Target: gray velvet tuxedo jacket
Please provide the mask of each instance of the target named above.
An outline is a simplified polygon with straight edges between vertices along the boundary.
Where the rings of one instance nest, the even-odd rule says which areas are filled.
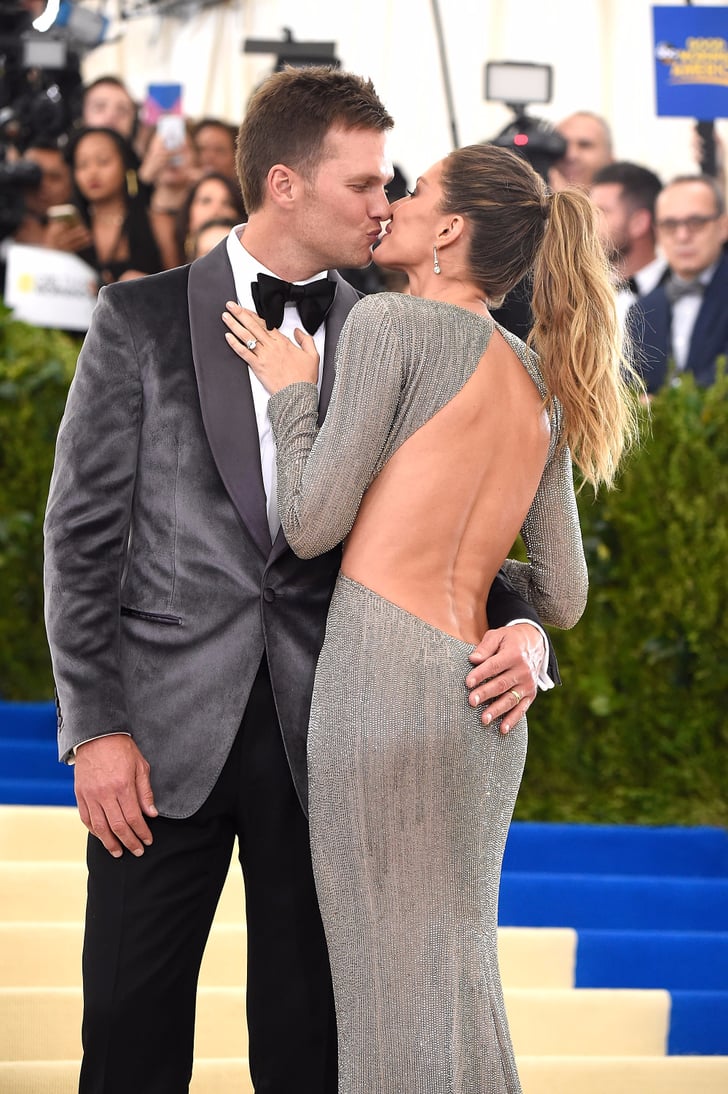
[[[307,805],[306,736],[315,665],[324,635],[327,609],[340,561],[340,548],[306,562],[295,557],[281,533],[271,544],[262,479],[258,436],[248,370],[226,343],[221,315],[227,300],[236,297],[225,241],[191,266],[103,288],[81,353],[60,428],[45,522],[46,622],[57,692],[60,759],[67,760],[78,742],[116,731],[130,732],[149,762],[156,804],[163,816],[184,817],[196,811],[209,795],[230,750],[265,650],[290,769],[303,807]],[[325,414],[334,378],[334,353],[343,321],[360,294],[334,273],[338,291],[327,319],[320,413]],[[532,613],[502,581],[487,602],[491,626]]]
[[[339,549],[307,562],[296,558],[281,533],[271,545],[261,472],[258,434],[247,368],[226,344],[221,316],[226,300],[237,298],[224,242],[195,265],[103,289],[79,359],[60,429],[45,522],[46,621],[58,699],[59,754],[65,760],[77,742],[117,730],[131,732],[150,765],[156,804],[163,815],[182,818],[197,810],[212,789],[231,747],[265,648],[285,745],[299,798],[306,804],[306,733],[315,662],[323,640],[327,608],[340,559]],[[321,401],[325,411],[333,380],[333,355],[341,326],[359,294],[336,274],[337,294],[328,318]]]

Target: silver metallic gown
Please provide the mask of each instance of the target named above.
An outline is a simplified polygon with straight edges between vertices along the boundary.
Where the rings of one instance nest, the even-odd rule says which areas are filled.
[[[469,703],[464,683],[473,647],[442,632],[344,575],[338,576],[315,680],[309,731],[309,796],[312,854],[319,898],[329,948],[337,1010],[340,1094],[518,1094],[520,1089],[503,1001],[497,957],[497,905],[502,856],[525,760],[527,728],[524,718],[504,738],[495,725],[486,729]],[[449,304],[397,294],[380,294],[362,299],[347,319],[337,350],[337,377],[325,424],[317,431],[317,391],[313,384],[294,384],[270,398],[269,411],[277,441],[279,511],[289,544],[306,558],[335,546],[351,529],[364,491],[400,445],[458,393],[475,370],[494,329],[494,322]],[[555,412],[546,469],[522,532],[531,563],[507,562],[508,576],[548,623],[570,626],[584,608],[586,574],[568,450],[556,446],[560,422]],[[518,340],[501,330],[543,393],[537,359]]]

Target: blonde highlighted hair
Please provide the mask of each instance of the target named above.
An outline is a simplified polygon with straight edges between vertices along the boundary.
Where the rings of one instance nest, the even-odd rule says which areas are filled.
[[[620,461],[638,435],[640,381],[631,362],[628,341],[619,322],[609,264],[597,232],[597,211],[588,197],[577,189],[550,194],[541,176],[520,156],[492,145],[480,144],[457,149],[446,158],[443,173],[443,211],[463,214],[470,228],[470,274],[492,306],[498,306],[507,292],[529,273],[533,273],[533,326],[528,341],[537,353],[550,401],[557,399],[563,411],[560,443],[568,445],[581,475],[597,489],[601,483],[611,487]]]

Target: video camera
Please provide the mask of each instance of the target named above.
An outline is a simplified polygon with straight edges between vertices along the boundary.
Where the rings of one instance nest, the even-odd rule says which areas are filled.
[[[5,0],[0,11],[0,240],[13,233],[20,224],[25,213],[24,194],[40,185],[41,173],[36,164],[7,158],[11,149],[20,156],[34,143],[62,143],[73,122],[77,98],[81,91],[80,55],[103,40],[109,21],[95,13],[75,4],[74,0],[56,0],[47,4],[45,13],[34,20],[30,5],[20,0]]]
[[[503,102],[511,108],[516,116],[490,143],[499,147],[507,148],[527,159],[533,168],[548,182],[548,171],[566,154],[566,142],[549,122],[529,116],[525,107],[532,103],[546,103],[551,101],[553,66],[522,62],[487,62],[485,69],[485,100]]]

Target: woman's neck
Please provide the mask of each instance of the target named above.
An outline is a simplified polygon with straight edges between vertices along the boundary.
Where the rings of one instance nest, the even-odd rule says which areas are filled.
[[[462,281],[437,275],[432,271],[425,272],[409,271],[409,283],[408,292],[412,295],[449,303],[482,315],[489,315],[487,304],[480,289],[471,282]]]
[[[114,197],[94,202],[89,204],[89,210],[92,218],[96,221],[102,221],[120,223],[123,221],[126,215],[126,205],[123,197]]]

